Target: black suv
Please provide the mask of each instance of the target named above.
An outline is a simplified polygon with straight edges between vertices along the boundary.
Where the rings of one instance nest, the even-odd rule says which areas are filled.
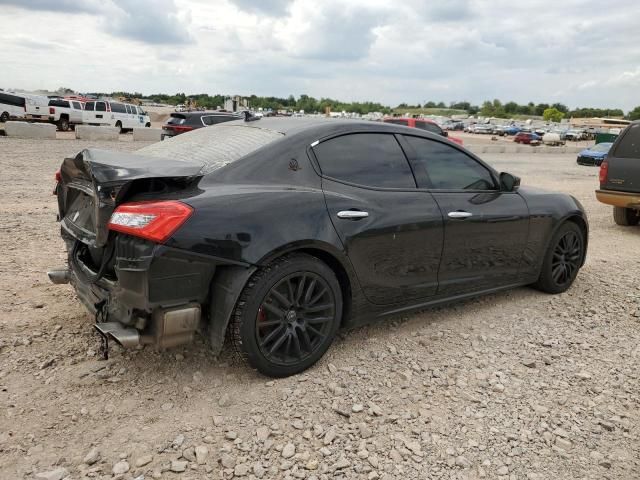
[[[640,221],[640,120],[632,123],[622,132],[609,151],[608,155],[601,164],[599,177],[600,189],[596,190],[596,196],[599,201],[613,206],[614,221],[619,225],[627,226],[632,225],[637,225]]]
[[[170,117],[167,122],[162,128],[161,139],[163,140],[167,137],[171,137],[196,129],[242,118],[241,116],[232,112],[208,111],[202,112],[189,112],[171,113]]]

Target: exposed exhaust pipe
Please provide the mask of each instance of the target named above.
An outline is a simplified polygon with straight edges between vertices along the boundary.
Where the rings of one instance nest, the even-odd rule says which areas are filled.
[[[55,284],[65,284],[69,283],[70,279],[70,271],[66,268],[56,268],[47,272],[48,277],[51,282]]]
[[[140,336],[138,331],[134,328],[127,328],[117,322],[106,322],[102,323],[98,323],[94,325],[96,329],[103,337],[112,339],[124,348],[133,348],[140,345]]]

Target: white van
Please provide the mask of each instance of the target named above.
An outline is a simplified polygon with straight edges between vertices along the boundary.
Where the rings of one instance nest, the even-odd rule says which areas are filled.
[[[16,95],[8,92],[0,91],[0,122],[3,123],[9,120],[16,119],[24,119],[26,111],[26,101],[24,96]]]
[[[151,127],[151,123],[149,117],[140,106],[126,103],[114,102],[103,100],[85,102],[85,107],[83,113],[83,123],[91,125],[105,125],[119,128],[121,132],[135,128],[144,127]]]

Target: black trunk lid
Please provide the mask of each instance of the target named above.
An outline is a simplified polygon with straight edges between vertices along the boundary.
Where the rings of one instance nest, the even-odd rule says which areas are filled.
[[[601,183],[601,189],[606,190],[612,190],[637,193],[640,192],[640,122],[635,122],[625,129],[621,134],[612,147],[606,159],[608,166],[608,174],[605,183]]]
[[[131,193],[141,191],[140,183],[144,183],[145,188],[153,190],[159,184],[165,186],[169,183],[184,188],[199,179],[202,175],[203,164],[194,162],[157,157],[152,157],[131,153],[117,152],[94,149],[85,149],[75,157],[64,159],[60,172],[60,181],[57,191],[60,221],[63,229],[80,241],[93,248],[99,248],[106,245],[108,237],[108,222],[115,207],[124,201]]]

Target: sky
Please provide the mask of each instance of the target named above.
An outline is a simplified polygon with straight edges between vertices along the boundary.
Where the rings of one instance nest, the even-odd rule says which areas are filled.
[[[495,98],[505,101],[548,103],[560,102],[572,107],[602,107],[630,109],[640,105],[640,2],[636,0],[530,0],[523,2],[509,0],[75,0],[0,0],[0,87],[33,90],[66,87],[83,92],[201,93],[273,96],[306,95],[350,101],[376,101],[385,104],[464,101],[476,103]]]

